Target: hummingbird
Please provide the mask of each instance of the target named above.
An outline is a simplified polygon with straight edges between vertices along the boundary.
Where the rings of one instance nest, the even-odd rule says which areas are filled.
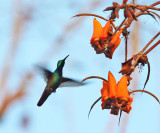
[[[57,88],[61,85],[61,86],[66,87],[67,87],[67,85],[64,84],[63,86],[62,83],[64,83],[65,81],[65,83],[70,81],[72,83],[69,85],[68,83],[68,87],[69,86],[74,86],[78,85],[79,82],[69,78],[63,77],[62,73],[63,73],[62,71],[65,64],[65,61],[69,55],[68,55],[62,60],[60,60],[58,61],[56,70],[53,72],[52,72],[47,69],[40,66],[37,67],[42,70],[43,73],[47,84],[45,88],[39,101],[38,100],[37,106],[41,106],[46,100],[50,94],[54,92],[55,93]]]

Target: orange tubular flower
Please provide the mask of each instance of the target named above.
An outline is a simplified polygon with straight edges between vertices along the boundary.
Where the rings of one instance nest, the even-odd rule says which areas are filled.
[[[108,82],[104,81],[103,82],[103,88],[101,90],[102,98],[104,101],[109,98],[109,94],[108,89],[109,91],[108,86]]]
[[[106,25],[103,27],[102,31],[101,36],[100,36],[102,40],[107,40],[107,38],[109,35],[109,31],[112,31],[112,27],[110,21],[111,20],[107,21]]]
[[[93,23],[94,24],[93,29],[93,34],[91,40],[90,39],[91,44],[100,39],[100,38],[102,31],[102,25],[99,23],[100,22],[95,19],[97,18],[94,18]]]
[[[112,98],[116,98],[116,94],[117,86],[116,81],[112,73],[109,71],[108,75],[108,79],[109,93],[109,97]]]
[[[117,90],[117,97],[119,98],[123,98],[127,100],[128,101],[132,101],[133,99],[134,98],[130,97],[128,92],[127,85],[127,76],[123,76],[118,83],[117,87],[118,85]]]
[[[109,44],[109,48],[110,46],[111,48],[115,46],[115,45],[118,41],[120,38],[120,36],[123,30],[121,28],[121,30],[114,35],[113,35],[111,40]],[[118,45],[119,45],[119,44],[118,43]]]
[[[109,72],[108,75],[108,82],[104,81],[103,82],[103,88],[101,89],[102,99],[102,109],[111,109],[111,114],[118,115],[119,110],[121,110],[125,112],[129,113],[131,109],[131,104],[133,100],[133,98],[129,96],[129,93],[127,87],[127,77],[125,76],[122,77],[118,83],[119,84],[117,84],[115,79],[111,72]]]
[[[123,76],[118,83],[117,95],[118,99],[118,103],[121,104],[122,104],[121,109],[122,110],[128,113],[129,113],[130,109],[131,111],[131,106],[130,106],[133,100],[133,98],[129,96],[129,93],[127,87],[127,76]]]
[[[122,29],[113,36],[112,37],[112,38],[108,46],[108,48],[105,52],[105,56],[111,59],[112,59],[113,54],[115,50],[119,45],[121,41],[120,36],[123,30]]]
[[[106,57],[112,59],[112,56],[115,50],[119,45],[121,41],[120,36],[123,30],[124,29],[120,29],[117,33],[113,35],[113,28],[112,28],[110,20],[108,21],[107,22],[105,26],[103,28],[102,25],[99,23],[100,22],[95,19],[97,18],[94,18],[93,23],[93,34],[91,39],[90,42],[92,46],[96,52],[97,54],[104,53]]]
[[[109,82],[103,81],[103,88],[101,89],[102,99],[102,105],[101,103],[102,109],[110,109],[111,108],[111,104],[109,103],[111,103],[111,99],[110,99],[108,94],[109,94],[108,90],[109,92],[108,83]]]
[[[101,50],[102,52],[102,48],[99,42],[102,31],[102,27],[100,23],[98,23],[100,22],[95,19],[97,18],[94,18],[93,23],[94,24],[93,29],[93,34],[91,39],[90,42],[92,44],[92,48],[93,46],[94,48],[97,53],[98,54]]]

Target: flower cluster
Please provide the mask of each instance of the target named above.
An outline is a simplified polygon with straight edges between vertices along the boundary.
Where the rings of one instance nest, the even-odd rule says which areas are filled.
[[[103,80],[103,88],[101,90],[101,97],[98,98],[92,105],[89,112],[88,117],[89,117],[91,111],[96,104],[100,99],[102,99],[102,103],[101,105],[102,109],[111,109],[111,111],[110,113],[114,115],[118,115],[119,111],[123,111],[127,113],[129,113],[132,108],[131,109],[131,104],[134,98],[130,97],[130,94],[137,92],[139,92],[146,93],[150,95],[156,99],[158,103],[160,103],[158,98],[155,95],[148,91],[144,90],[137,90],[129,91],[128,88],[128,81],[127,76],[123,76],[117,84],[116,81],[112,73],[109,70],[108,77],[108,81],[102,77],[97,76],[93,76],[87,77],[80,82],[79,85],[83,82],[89,79],[95,78]]]
[[[102,109],[111,109],[111,114],[118,115],[119,110],[121,110],[125,112],[129,113],[131,109],[131,104],[133,100],[133,98],[129,96],[129,92],[127,88],[127,77],[125,76],[122,77],[118,83],[116,83],[116,81],[114,77],[110,71],[108,74],[108,82],[104,81],[103,82],[103,88],[101,89],[102,99],[102,105],[101,103]]]
[[[97,54],[104,53],[106,57],[112,59],[112,56],[115,50],[119,45],[121,41],[120,36],[123,30],[122,29],[117,32],[117,33],[113,35],[113,29],[111,25],[111,21],[109,19],[107,22],[105,26],[103,28],[99,21],[94,18],[93,23],[94,27],[93,25],[94,30],[93,28],[93,34],[91,39],[90,42],[92,46],[96,52]]]
[[[148,60],[147,54],[153,50],[154,48],[160,44],[160,40],[158,38],[158,40],[152,47],[148,48],[153,41],[159,36],[160,36],[160,32],[157,33],[146,45],[141,51],[134,55],[129,59],[128,58],[128,47],[131,45],[128,45],[129,34],[130,32],[128,28],[130,27],[133,21],[138,21],[138,17],[142,15],[148,15],[155,19],[157,22],[156,17],[160,18],[160,15],[156,12],[153,11],[160,11],[160,8],[154,6],[160,5],[160,1],[158,1],[150,5],[143,5],[135,4],[134,0],[133,1],[132,3],[128,4],[128,0],[123,0],[122,4],[115,2],[112,3],[112,6],[108,7],[107,7],[102,11],[111,11],[110,17],[107,19],[103,17],[96,14],[86,13],[81,13],[74,16],[74,17],[85,16],[92,16],[97,17],[95,18],[93,20],[93,34],[90,41],[91,46],[93,47],[96,52],[96,54],[99,54],[104,53],[107,58],[112,59],[113,54],[115,50],[119,45],[121,42],[120,34],[121,36],[121,33],[124,37],[125,41],[125,48],[124,53],[125,57],[125,61],[126,62],[122,63],[122,68],[119,73],[120,73],[125,76],[123,76],[117,84],[116,81],[114,77],[110,71],[108,74],[108,82],[107,80],[103,78],[98,76],[94,76],[86,77],[80,84],[87,79],[96,78],[103,80],[103,86],[101,90],[101,97],[98,98],[92,105],[89,112],[88,117],[90,113],[95,104],[102,99],[102,103],[101,105],[102,109],[110,109],[111,111],[110,113],[114,115],[118,115],[119,111],[122,112],[123,111],[127,113],[129,113],[132,108],[131,109],[131,104],[133,100],[133,98],[129,96],[133,93],[138,92],[146,93],[150,95],[156,99],[159,104],[159,100],[155,95],[148,91],[144,90],[150,76],[150,64]],[[129,92],[128,87],[132,78],[131,75],[138,66],[143,66],[147,65],[148,67],[148,72],[146,80],[143,89],[135,89],[130,91]],[[115,20],[119,18],[120,18],[119,13],[120,10],[123,10],[124,14],[124,18],[122,22],[118,25],[116,26],[113,22],[117,21]],[[101,19],[106,21],[104,28],[96,18],[100,18]],[[120,114],[121,117],[121,112]]]

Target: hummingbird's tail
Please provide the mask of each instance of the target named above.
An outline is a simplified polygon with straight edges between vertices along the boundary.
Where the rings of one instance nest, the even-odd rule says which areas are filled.
[[[45,90],[44,91],[40,99],[37,104],[37,106],[41,106],[46,100],[51,93]]]

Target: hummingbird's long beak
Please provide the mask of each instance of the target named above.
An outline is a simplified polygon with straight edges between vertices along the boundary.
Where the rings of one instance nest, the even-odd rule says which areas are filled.
[[[62,60],[65,61],[66,59],[69,55],[68,55]]]

